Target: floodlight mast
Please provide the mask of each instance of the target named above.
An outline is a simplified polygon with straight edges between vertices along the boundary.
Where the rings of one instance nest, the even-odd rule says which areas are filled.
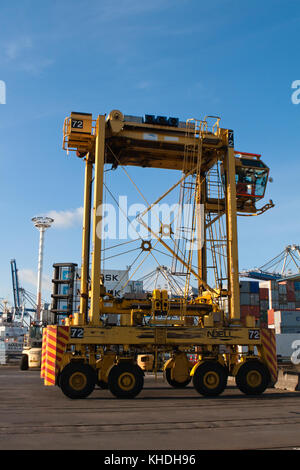
[[[36,310],[35,321],[40,322],[41,304],[42,279],[43,262],[44,242],[44,234],[47,229],[51,227],[51,226],[55,219],[48,217],[40,217],[35,217],[31,219],[37,229],[39,230],[40,234],[39,244],[38,263],[37,289]]]

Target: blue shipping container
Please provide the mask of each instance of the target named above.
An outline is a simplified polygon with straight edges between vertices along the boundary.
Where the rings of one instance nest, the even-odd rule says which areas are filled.
[[[294,289],[298,291],[300,291],[300,281],[295,281],[294,284]]]
[[[250,282],[250,293],[259,293],[259,282]]]

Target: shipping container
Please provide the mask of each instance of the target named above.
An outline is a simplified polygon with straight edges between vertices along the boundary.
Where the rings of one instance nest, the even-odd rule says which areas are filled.
[[[148,293],[144,292],[128,292],[130,293],[125,293],[124,296],[125,299],[130,299],[130,300],[134,299],[139,300],[146,300],[148,297]]]
[[[269,309],[268,312],[268,325],[274,325],[274,309]]]
[[[57,289],[57,294],[62,295],[69,295],[69,287],[71,287],[67,284],[58,284]]]
[[[279,294],[286,294],[287,292],[287,287],[286,282],[282,282],[284,283],[278,283],[278,288]]]
[[[58,267],[58,275],[57,279],[60,280],[69,280],[71,277],[72,271],[71,267],[66,267],[60,266],[62,267]]]
[[[288,290],[287,293],[287,301],[290,302],[294,302],[296,300],[295,291],[293,290]]]
[[[280,325],[276,326],[275,324],[275,333],[278,334],[300,334],[300,327],[285,327]],[[299,335],[299,339],[300,341],[300,337]]]
[[[241,316],[241,318],[245,318],[246,315],[250,315],[252,316],[259,317],[260,315],[260,311],[259,306],[253,306],[247,305],[249,306],[241,306],[240,310]]]
[[[140,281],[130,280],[127,285],[130,290],[131,293],[138,292],[140,293],[143,292],[143,281]]]
[[[267,311],[269,308],[269,301],[267,300],[260,300],[260,310],[263,311]]]
[[[255,282],[250,282],[250,293],[260,294],[259,293],[259,282],[257,281],[253,281]]]
[[[116,297],[123,297],[124,293],[131,292],[131,288],[128,284],[128,270],[103,269],[102,279],[105,286],[107,292],[112,294]],[[80,296],[80,271],[81,270],[77,269],[76,274],[76,279],[74,287],[74,292],[76,293],[76,297]],[[81,299],[75,298],[76,302],[77,302]],[[136,282],[141,282],[139,281],[133,281]]]
[[[269,289],[267,288],[260,288],[259,291],[259,296],[261,300],[268,300],[269,298]]]
[[[283,294],[279,293],[278,299],[279,303],[285,304],[286,302],[287,304],[287,294]]]
[[[250,293],[250,305],[253,306],[259,306],[259,294],[257,293]]]
[[[291,360],[292,354],[295,353],[296,349],[299,349],[296,342],[300,340],[300,338],[299,334],[295,333],[278,333],[280,334],[276,334],[276,342],[277,356],[279,360]]]
[[[300,312],[295,310],[280,310],[274,312],[274,321],[275,325],[280,325],[284,327],[300,327]]]
[[[295,290],[295,299],[296,301],[300,301],[300,290]]]
[[[279,297],[279,292],[275,290],[270,290],[269,293],[269,299],[273,301],[277,301],[278,303]]]
[[[288,310],[287,303],[279,303],[279,306],[277,310]]]
[[[277,290],[278,292],[278,285],[277,281],[262,281],[258,283],[261,288],[268,288],[268,290]]]
[[[57,310],[62,311],[67,310],[68,306],[68,304],[66,300],[60,300],[60,298],[57,302]]]
[[[277,301],[273,301],[275,300],[270,299],[269,304],[270,309],[278,310],[279,308],[279,302]]]
[[[243,293],[250,293],[250,281],[240,281],[240,292]]]
[[[250,305],[250,293],[246,293],[242,292],[240,294],[240,305]]]
[[[300,291],[300,281],[295,281],[294,284],[294,290],[296,291]]]

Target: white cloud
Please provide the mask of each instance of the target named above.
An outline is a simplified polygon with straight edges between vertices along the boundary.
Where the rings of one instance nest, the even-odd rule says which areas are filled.
[[[38,59],[34,61],[27,61],[21,64],[20,68],[26,72],[28,72],[34,74],[38,74],[44,69],[50,67],[54,64],[54,60],[52,59]]]
[[[11,60],[15,60],[24,50],[32,48],[32,41],[30,37],[26,36],[18,39],[12,40],[6,43],[4,47],[5,54],[8,59]]]
[[[142,81],[137,84],[137,88],[142,90],[147,89],[149,89],[151,86],[152,85],[150,81]]]
[[[0,43],[0,51],[1,59],[6,62],[12,64],[20,70],[34,75],[38,75],[45,69],[50,67],[54,64],[54,60],[52,58],[46,57],[38,53],[39,45],[37,38],[34,42],[32,37],[28,36],[19,36],[19,37]]]
[[[54,219],[53,227],[56,228],[70,228],[82,224],[83,212],[83,207],[81,207],[74,209],[70,210],[60,211],[52,210],[45,214],[45,216],[50,217]]]
[[[24,283],[32,286],[37,287],[37,273],[30,269],[18,269],[18,274],[22,288]],[[45,291],[51,292],[52,290],[52,282],[49,276],[43,274],[42,279],[42,290]]]

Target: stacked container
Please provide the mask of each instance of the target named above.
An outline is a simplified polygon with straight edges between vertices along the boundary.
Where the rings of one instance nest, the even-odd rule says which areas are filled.
[[[300,281],[295,281],[294,284],[295,303],[296,310],[298,308],[300,308]]]
[[[279,308],[279,292],[278,283],[275,281],[262,281],[264,282],[260,282],[260,289],[268,289],[268,291],[269,309],[274,309],[278,310]]]
[[[259,290],[259,296],[260,316],[260,326],[266,328],[268,325],[268,319],[269,299],[269,289],[266,287],[261,287]]]
[[[142,293],[143,291],[143,281],[130,280],[127,285],[130,290],[129,292],[132,293]]]
[[[266,281],[260,283],[260,298],[265,297],[265,289],[269,288],[268,289],[269,293],[269,310],[294,310],[300,307],[300,282],[298,281],[295,282],[291,281],[282,281],[278,283],[274,281]],[[261,307],[265,307],[265,304],[261,306]]]
[[[294,333],[300,333],[300,310],[287,310],[283,311],[274,311],[274,325],[276,334]]]
[[[258,320],[260,316],[260,308],[259,287],[259,283],[255,281],[240,281],[240,308],[241,320],[243,321],[247,315],[254,316]]]

